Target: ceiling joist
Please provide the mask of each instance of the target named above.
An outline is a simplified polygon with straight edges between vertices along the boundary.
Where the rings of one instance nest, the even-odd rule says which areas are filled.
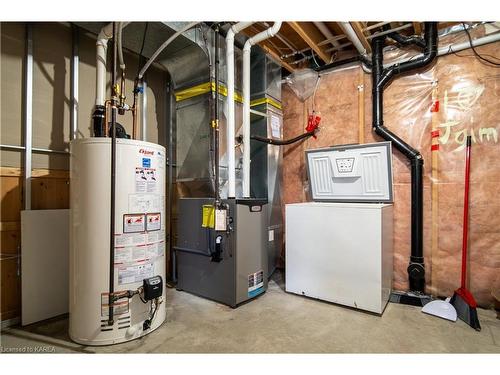
[[[283,23],[278,35],[271,39],[259,43],[261,47],[287,70],[291,72],[305,66],[312,66],[310,59],[317,56],[325,63],[329,63],[334,55],[338,61],[340,53],[344,56],[356,55],[357,51],[352,43],[343,33],[343,29],[338,22],[322,22],[332,34],[325,37],[326,32],[317,27],[314,22],[289,22]],[[393,32],[400,32],[404,35],[416,34],[421,36],[424,29],[424,23],[416,21],[402,22],[373,21],[369,22],[349,22],[367,53],[371,53],[371,40],[375,37],[389,34]],[[253,25],[244,31],[249,37],[268,28],[269,24],[264,22]],[[457,22],[439,22],[438,28],[442,29],[457,24]],[[330,47],[331,42],[339,43],[337,47]]]
[[[270,55],[286,69],[291,73],[296,69],[291,66],[291,65],[282,59],[280,57],[278,53],[274,50],[265,44],[263,43],[259,43],[260,47],[263,48],[264,51]]]
[[[324,62],[329,62],[331,58],[331,54],[325,51],[323,47],[319,46],[319,43],[325,38],[321,38],[321,40],[317,41],[313,40],[313,36],[319,32],[312,23],[287,22],[292,28],[307,44]]]
[[[419,22],[413,22],[413,25],[414,31],[416,35],[420,35],[422,34],[422,30],[421,23]]]

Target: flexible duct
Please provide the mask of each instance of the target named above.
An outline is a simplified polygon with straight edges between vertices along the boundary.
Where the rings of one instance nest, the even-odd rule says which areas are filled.
[[[243,50],[243,140],[244,144],[243,157],[243,197],[250,197],[250,55],[252,46],[262,41],[270,38],[277,34],[281,26],[282,22],[275,22],[273,26],[263,31],[248,39],[245,44]]]
[[[118,25],[117,48],[119,64],[121,70],[125,70],[125,65],[123,55],[122,37],[122,33],[123,29],[126,25],[126,23],[120,22],[119,21]]]
[[[412,147],[384,126],[383,117],[383,92],[392,79],[399,74],[427,66],[433,62],[437,55],[437,22],[426,22],[424,38],[425,42],[423,55],[418,58],[384,68],[383,63],[383,51],[386,35],[374,38],[372,42],[372,102],[373,131],[386,140],[391,141],[395,148],[405,155],[411,163],[411,255],[408,269],[410,290],[421,293],[425,292],[425,271],[423,251],[423,159],[419,151]],[[393,35],[391,38],[398,38]]]
[[[253,22],[240,22],[229,28],[226,37],[226,53],[227,75],[227,99],[228,105],[226,133],[228,169],[228,198],[235,198],[235,182],[236,178],[235,171],[235,115],[234,88],[234,38],[236,34],[253,24]]]

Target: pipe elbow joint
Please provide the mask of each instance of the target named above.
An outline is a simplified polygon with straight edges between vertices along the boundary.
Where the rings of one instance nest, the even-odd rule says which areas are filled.
[[[252,44],[251,39],[248,39],[245,43],[242,51],[244,52],[242,53],[248,52],[246,53],[250,52],[252,45],[253,47],[253,42]]]
[[[225,39],[227,44],[229,41],[229,43],[234,42],[234,38],[236,33],[235,32],[233,29],[233,27],[231,27],[227,32]]]

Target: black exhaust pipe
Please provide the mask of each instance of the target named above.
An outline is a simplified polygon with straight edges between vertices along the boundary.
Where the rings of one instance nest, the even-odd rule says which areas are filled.
[[[433,62],[437,55],[437,22],[425,22],[425,28],[424,39],[416,37],[405,37],[395,32],[372,39],[372,97],[373,131],[384,139],[392,142],[395,148],[408,158],[410,162],[411,170],[411,255],[408,270],[410,291],[419,294],[425,294],[425,269],[423,252],[423,158],[419,151],[408,144],[383,125],[383,93],[388,84],[398,75],[409,71],[427,66]],[[383,68],[383,49],[387,37],[403,45],[413,44],[424,49],[422,57],[399,64],[395,64],[387,68]]]

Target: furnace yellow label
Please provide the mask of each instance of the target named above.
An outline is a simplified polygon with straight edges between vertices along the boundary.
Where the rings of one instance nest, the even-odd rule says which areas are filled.
[[[215,207],[211,205],[203,205],[202,212],[202,227],[209,228],[214,228],[215,226]]]

